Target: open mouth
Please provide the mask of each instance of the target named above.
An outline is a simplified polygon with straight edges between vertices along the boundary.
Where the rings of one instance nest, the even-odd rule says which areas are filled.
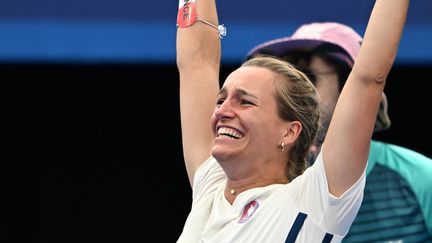
[[[218,137],[224,137],[234,139],[239,139],[243,137],[243,134],[242,134],[236,130],[231,128],[224,127],[220,127],[217,132]]]

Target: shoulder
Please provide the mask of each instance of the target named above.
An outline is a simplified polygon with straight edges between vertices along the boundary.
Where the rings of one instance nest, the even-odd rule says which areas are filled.
[[[193,200],[197,200],[210,193],[215,191],[219,187],[226,181],[226,177],[224,172],[215,158],[211,156],[203,162],[197,170],[195,174],[192,189],[193,196]]]

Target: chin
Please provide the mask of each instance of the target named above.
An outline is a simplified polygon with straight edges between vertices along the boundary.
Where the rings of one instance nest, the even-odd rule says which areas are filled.
[[[225,147],[226,148],[222,148],[222,146],[214,146],[212,150],[212,156],[218,161],[223,161],[231,159],[235,157],[237,153]]]

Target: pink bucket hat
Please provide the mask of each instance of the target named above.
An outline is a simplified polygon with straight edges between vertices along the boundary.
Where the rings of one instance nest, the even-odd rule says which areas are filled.
[[[253,48],[246,56],[249,57],[260,52],[264,51],[276,56],[279,56],[294,50],[312,50],[320,45],[327,44],[336,48],[339,49],[339,52],[335,51],[334,55],[344,61],[352,67],[353,63],[359,52],[362,41],[362,37],[350,27],[339,23],[331,22],[323,22],[321,23],[315,23],[305,24],[301,26],[290,36],[276,39],[265,42]]]
[[[350,27],[346,25],[334,22],[315,22],[300,26],[291,36],[270,40],[259,45],[250,50],[246,56],[246,60],[257,54],[267,54],[275,56],[282,56],[293,51],[313,51],[314,49],[325,45],[328,49],[327,54],[344,62],[352,67],[361,47],[362,41],[362,37],[354,30]],[[391,122],[387,112],[387,99],[385,94],[383,93],[375,127],[375,131],[387,130],[390,126]]]

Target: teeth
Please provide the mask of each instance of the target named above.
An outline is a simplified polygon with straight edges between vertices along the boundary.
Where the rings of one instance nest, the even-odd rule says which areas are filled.
[[[232,129],[224,127],[222,127],[218,129],[218,135],[221,136],[229,136],[227,137],[238,139],[242,137],[242,135],[236,131]]]

